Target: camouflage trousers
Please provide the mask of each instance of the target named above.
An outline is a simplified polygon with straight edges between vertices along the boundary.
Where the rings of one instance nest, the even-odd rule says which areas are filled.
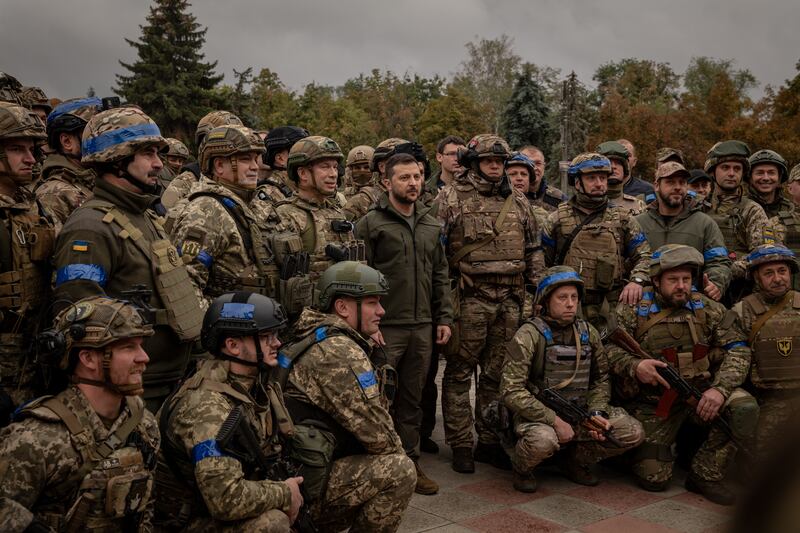
[[[773,446],[780,443],[782,438],[786,433],[788,429],[787,425],[793,418],[800,414],[800,391],[796,390],[773,391],[761,389],[756,392],[760,410],[756,438],[756,449],[758,457],[762,459],[769,455]]]
[[[199,518],[190,522],[184,531],[201,531],[211,533],[233,533],[237,532],[252,533],[288,533],[291,527],[289,517],[283,512],[279,510],[271,510],[253,518],[232,522],[224,522],[207,517]]]
[[[391,410],[395,428],[408,455],[413,458],[419,458],[420,427],[422,419],[421,402],[430,364],[433,340],[432,324],[421,324],[413,327],[389,326],[380,327],[386,344],[384,348],[389,363],[397,372],[397,389]]]
[[[414,464],[410,458],[403,453],[384,455],[353,455],[336,460],[333,464],[324,498],[314,503],[311,508],[312,517],[320,532],[335,532],[350,528],[351,533],[368,532],[392,532],[396,531],[416,486],[416,472]]]
[[[622,443],[624,447],[618,448],[607,442],[601,442],[593,439],[584,427],[573,428],[576,434],[571,442],[560,445],[556,433],[552,426],[543,423],[523,422],[515,425],[516,442],[513,447],[505,448],[511,459],[514,469],[521,473],[530,473],[543,461],[562,449],[569,454],[568,459],[582,465],[592,465],[603,459],[621,454],[639,445],[644,440],[644,431],[640,423],[623,409],[618,407],[610,407],[609,413],[612,426],[611,434]]]
[[[473,423],[480,443],[497,444],[499,439],[483,419],[482,411],[490,402],[499,398],[499,384],[502,367],[506,353],[506,346],[518,329],[520,314],[519,304],[511,298],[498,302],[492,302],[479,297],[467,296],[461,302],[459,353],[447,356],[442,385],[442,408],[446,441],[451,448],[473,447]],[[473,377],[479,369],[474,418],[469,393]]]
[[[662,483],[671,480],[675,458],[671,448],[683,423],[692,417],[695,422],[702,424],[693,406],[677,400],[666,419],[655,415],[656,405],[652,403],[635,403],[627,410],[642,423],[646,434],[645,440],[637,452],[634,460],[633,471],[639,477],[653,483]],[[712,426],[710,433],[692,460],[690,473],[700,479],[708,481],[719,481],[724,478],[731,458],[735,455],[736,446],[728,436],[716,426]],[[746,442],[752,441],[758,421],[759,406],[751,395],[742,389],[735,389],[719,413],[727,419],[737,439]]]
[[[15,404],[18,405],[38,397],[42,392],[37,385],[37,374],[32,355],[26,349],[26,342],[27,336],[7,334],[0,334],[0,382],[4,391],[11,396]]]

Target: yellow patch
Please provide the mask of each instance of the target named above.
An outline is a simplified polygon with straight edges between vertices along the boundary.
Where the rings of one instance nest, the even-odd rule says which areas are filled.
[[[72,250],[78,252],[87,252],[89,248],[87,243],[85,242],[75,241],[72,246]]]
[[[788,357],[791,355],[793,346],[792,337],[788,337],[786,338],[782,338],[776,339],[776,343],[777,349],[779,354],[784,357]]]
[[[199,243],[195,241],[184,241],[181,247],[181,255],[185,257],[194,257],[198,255],[201,248]]]

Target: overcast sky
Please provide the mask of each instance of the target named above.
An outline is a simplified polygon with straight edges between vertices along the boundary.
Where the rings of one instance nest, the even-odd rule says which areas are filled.
[[[199,23],[208,28],[204,51],[208,59],[218,61],[217,69],[230,81],[233,69],[270,67],[289,88],[300,89],[309,82],[336,85],[373,68],[451,77],[466,54],[464,44],[478,37],[495,38],[504,33],[513,38],[516,52],[526,61],[577,72],[582,82],[592,84],[591,75],[601,63],[631,57],[667,62],[680,74],[694,55],[736,60],[736,67],[750,69],[762,85],[753,95],[760,96],[766,83],[777,86],[795,75],[795,64],[800,58],[800,1],[796,0],[668,0],[401,0],[392,2],[352,0],[324,1],[297,0],[195,0],[191,8]],[[0,69],[18,77],[23,84],[41,86],[49,96],[64,98],[84,95],[88,86],[94,86],[99,96],[110,95],[115,82],[114,74],[124,72],[117,60],[132,61],[136,55],[123,38],[138,39],[151,2],[144,0],[0,0]]]

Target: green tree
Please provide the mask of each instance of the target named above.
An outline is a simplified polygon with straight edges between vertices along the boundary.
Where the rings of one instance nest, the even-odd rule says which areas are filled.
[[[491,130],[496,133],[500,131],[502,114],[512,94],[515,77],[519,72],[521,58],[513,51],[513,39],[504,34],[496,39],[479,39],[475,42],[466,43],[468,58],[461,63],[461,67],[454,77],[453,85],[480,105],[483,113],[487,115]]]
[[[677,101],[680,77],[676,74],[668,63],[661,63],[650,60],[641,60],[633,58],[629,58],[614,62],[609,62],[602,65],[597,69],[593,77],[598,84],[597,90],[601,102],[615,92],[633,104],[642,103],[651,106],[659,106],[663,108],[672,108]]]
[[[293,92],[288,90],[281,81],[276,73],[264,67],[252,81],[250,95],[253,107],[254,127],[261,129],[271,129],[278,126],[291,124],[306,127],[304,124],[297,122],[298,108],[297,95]]]
[[[533,64],[525,63],[515,82],[512,94],[502,116],[502,134],[513,148],[517,148],[523,145],[530,144],[542,147],[548,147],[552,142],[552,137],[550,117],[550,110],[546,102],[546,95],[545,90],[536,79],[536,68]]]
[[[201,116],[222,104],[219,93],[214,90],[223,77],[214,73],[216,62],[204,62],[204,55],[201,51],[205,40],[206,28],[201,28],[193,14],[188,12],[189,4],[186,0],[155,0],[146,19],[148,24],[140,27],[142,34],[138,41],[125,39],[128,44],[136,49],[138,58],[132,63],[119,62],[130,74],[116,76],[118,86],[114,91],[131,103],[138,105],[158,123],[165,135],[190,140]]]
[[[706,101],[720,79],[729,79],[738,100],[747,100],[748,92],[757,86],[757,81],[753,74],[747,69],[734,69],[734,60],[724,60],[702,56],[700,57],[693,57],[684,74],[683,83],[687,93],[696,97],[700,101]]]
[[[488,131],[491,126],[485,122],[485,118],[480,112],[481,106],[454,86],[449,86],[444,95],[429,102],[417,125],[419,131],[418,140],[432,160],[436,146],[441,139],[448,135],[457,135],[467,140],[476,134]]]

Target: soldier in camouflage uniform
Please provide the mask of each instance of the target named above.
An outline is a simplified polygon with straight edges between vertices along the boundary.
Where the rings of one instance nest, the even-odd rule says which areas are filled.
[[[533,471],[537,465],[563,448],[562,463],[569,478],[577,483],[592,486],[599,483],[594,466],[599,460],[620,454],[638,445],[645,438],[641,424],[619,407],[610,407],[611,387],[606,353],[597,330],[587,322],[576,317],[585,283],[571,267],[555,266],[544,273],[537,289],[536,303],[543,307],[540,316],[528,320],[522,325],[508,345],[508,354],[503,365],[500,389],[503,403],[512,413],[515,444],[505,443],[514,467],[514,488],[522,492],[534,492],[537,487]],[[623,446],[612,446],[600,431],[570,425],[535,396],[548,387],[558,394],[592,414],[598,427],[610,432]]]
[[[794,211],[793,203],[781,193],[782,184],[788,180],[788,163],[781,155],[771,150],[759,150],[748,158],[749,173],[748,178],[748,196],[762,207],[767,216],[771,218]]]
[[[794,350],[794,340],[798,340],[798,351],[800,348],[800,293],[792,289],[792,275],[797,274],[798,268],[795,253],[782,245],[762,245],[747,256],[750,277],[754,280],[755,291],[733,307],[739,315],[753,353],[749,377],[750,390],[759,402],[760,410],[758,429],[756,436],[759,455],[763,458],[783,436],[788,424],[800,411],[800,370]]]
[[[25,103],[24,105],[38,115],[42,122],[46,123],[48,115],[53,109],[48,98],[41,88],[33,86],[28,87],[23,87],[21,95]]]
[[[510,154],[506,141],[494,134],[482,134],[471,139],[458,161],[466,170],[452,183],[442,188],[436,200],[439,205],[438,216],[442,223],[442,236],[451,270],[459,289],[453,303],[457,310],[454,337],[450,342],[443,379],[442,404],[446,439],[453,451],[453,469],[465,473],[474,472],[473,449],[473,422],[479,435],[474,459],[509,469],[508,458],[495,435],[483,420],[483,408],[497,398],[501,367],[506,351],[505,345],[513,336],[522,318],[526,292],[525,287],[535,285],[544,267],[539,230],[528,201],[522,193],[511,188],[504,174],[504,164]],[[480,367],[474,420],[469,395],[472,378]]]
[[[559,189],[548,184],[544,176],[546,164],[545,158],[543,152],[536,146],[528,145],[520,148],[519,153],[527,157],[532,161],[535,171],[531,174],[529,188],[526,194],[532,205],[542,208],[548,213],[556,210],[559,205],[568,199],[566,195]]]
[[[46,138],[44,126],[36,114],[18,105],[2,102],[0,106],[0,238],[0,335],[0,426],[5,424],[14,406],[35,396],[42,383],[35,383],[36,376],[32,352],[33,336],[48,303],[51,274],[50,264],[55,237],[53,221],[25,186],[31,182],[37,144]]]
[[[535,175],[536,170],[534,162],[522,153],[513,153],[505,163],[505,172],[511,186],[525,195],[528,199],[538,227],[542,228],[550,212],[543,206],[543,202],[530,192],[530,181]]]
[[[208,301],[226,292],[237,290],[251,291],[268,296],[277,296],[278,270],[272,250],[267,240],[269,236],[250,206],[253,201],[258,175],[258,162],[264,151],[263,143],[255,132],[243,126],[223,126],[212,130],[206,136],[200,148],[199,162],[203,175],[184,200],[175,206],[170,213],[169,229],[172,241],[180,251],[191,277]]]
[[[610,160],[597,153],[585,153],[577,156],[569,166],[568,177],[577,192],[568,202],[560,205],[548,218],[542,233],[542,241],[548,265],[564,265],[576,269],[586,284],[581,315],[600,331],[604,330],[608,314],[612,313],[618,302],[633,306],[641,297],[643,285],[648,281],[647,266],[650,250],[647,240],[638,223],[628,210],[612,203],[607,197],[607,179],[612,170]]]
[[[796,208],[800,203],[800,164],[793,166],[790,172],[785,187],[785,193],[793,202]]]
[[[48,144],[55,152],[47,157],[42,168],[41,179],[34,190],[37,199],[57,221],[57,229],[60,230],[69,215],[78,207],[92,197],[96,176],[93,170],[84,167],[81,163],[81,137],[88,120],[102,109],[102,101],[98,98],[93,97],[65,101],[57,106],[47,119]]]
[[[360,187],[350,195],[346,194],[347,202],[343,208],[347,220],[356,222],[367,213],[369,209],[386,191],[383,181],[385,174],[385,163],[395,152],[397,146],[411,144],[407,140],[399,138],[390,138],[379,143],[372,153],[370,167],[372,178],[368,183]]]
[[[281,453],[281,443],[294,432],[279,389],[266,381],[269,369],[277,365],[278,333],[286,324],[286,318],[279,304],[264,296],[245,292],[223,294],[213,301],[205,315],[201,339],[204,347],[215,358],[199,362],[197,370],[165,403],[158,415],[163,441],[158,459],[156,523],[170,530],[228,532],[288,532],[303,502],[299,487],[303,477],[274,480],[264,478],[268,474],[260,469],[255,454],[260,451],[271,460]],[[254,434],[256,450],[235,446],[243,441],[236,438],[231,426],[236,418]]]
[[[54,330],[47,332],[54,363],[69,374],[71,385],[55,396],[41,397],[23,407],[15,416],[15,422],[0,433],[0,531],[152,531],[154,468],[160,438],[155,419],[142,403],[142,373],[149,359],[142,347],[142,340],[153,335],[153,328],[143,321],[140,310],[127,302],[92,296],[65,309],[55,320]]]
[[[656,289],[646,292],[637,306],[618,306],[617,311],[618,327],[635,339],[650,358],[643,358],[610,343],[608,354],[615,385],[628,412],[642,422],[647,437],[636,453],[633,469],[641,486],[649,491],[664,491],[671,481],[674,459],[671,448],[683,423],[690,418],[709,423],[719,416],[725,416],[739,440],[751,439],[757,423],[758,406],[754,398],[739,387],[746,378],[750,365],[750,352],[738,315],[694,290],[703,262],[703,256],[693,247],[671,244],[658,248],[652,255],[649,274]],[[735,444],[719,427],[714,426],[692,460],[686,488],[720,504],[731,505],[735,496],[722,484],[728,465],[736,450]],[[685,379],[704,392],[694,407],[674,392],[656,369],[667,365],[675,367]]]
[[[707,199],[709,203],[703,209],[716,222],[724,237],[726,247],[733,262],[732,271],[732,281],[723,301],[729,305],[737,301],[749,291],[749,284],[745,281],[746,267],[744,257],[758,246],[775,242],[774,232],[767,216],[762,207],[745,196],[742,177],[749,174],[749,147],[741,141],[730,140],[715,144],[708,152],[704,170],[713,178],[715,185],[712,195]]]
[[[187,196],[193,185],[200,180],[201,172],[198,161],[184,166],[182,172],[172,179],[163,194],[161,199],[163,204],[167,209],[171,209],[181,199]],[[208,133],[213,129],[222,126],[243,126],[242,120],[231,112],[218,110],[210,112],[200,119],[195,134],[195,146],[199,148]]]
[[[179,173],[190,157],[189,151],[185,144],[179,140],[174,138],[166,138],[168,148],[167,151],[161,154],[162,161],[164,165],[159,175],[159,182],[164,192],[170,183]]]
[[[608,179],[608,199],[614,204],[627,210],[630,214],[634,216],[644,211],[646,205],[642,198],[630,195],[623,192],[624,183],[630,178],[631,171],[629,161],[630,154],[625,146],[616,141],[607,141],[597,146],[596,151],[610,160],[611,164],[612,172]]]
[[[309,136],[308,130],[295,126],[282,126],[274,128],[267,133],[265,140],[266,152],[262,160],[271,169],[269,177],[258,181],[258,191],[266,194],[271,202],[277,203],[297,194],[297,185],[288,177],[287,166],[289,151],[297,141]]]
[[[340,531],[349,527],[350,531],[387,532],[396,531],[416,485],[415,464],[406,454],[388,411],[389,388],[392,383],[390,368],[373,365],[370,359],[373,349],[370,338],[378,333],[383,310],[379,298],[388,293],[388,284],[380,272],[356,262],[349,261],[336,264],[324,272],[318,283],[316,309],[306,308],[295,326],[296,341],[280,352],[278,379],[285,383],[285,400],[295,424],[294,449],[308,451],[299,455],[313,518],[322,531]]]
[[[157,176],[162,166],[158,153],[166,144],[156,124],[137,107],[120,107],[93,115],[84,130],[82,142],[82,164],[94,169],[98,174],[93,197],[73,212],[59,235],[54,261],[57,268],[55,298],[70,301],[97,294],[118,298],[132,298],[130,290],[138,290],[138,297],[149,298],[149,307],[154,316],[155,335],[144,343],[151,360],[145,375],[145,401],[154,412],[185,372],[192,343],[199,335],[204,305],[162,223],[166,210],[159,202]]]
[[[372,184],[374,175],[370,168],[373,154],[375,150],[371,146],[365,145],[361,145],[353,148],[349,151],[345,163],[345,187],[343,191],[345,198],[349,199],[362,188]]]

